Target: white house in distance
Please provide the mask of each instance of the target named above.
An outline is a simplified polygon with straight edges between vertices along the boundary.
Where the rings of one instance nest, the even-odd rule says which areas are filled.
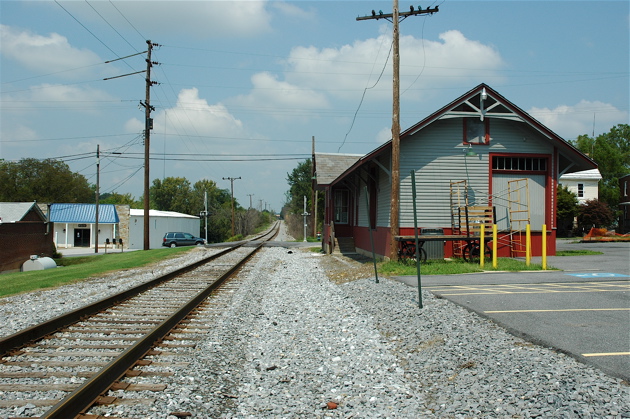
[[[570,173],[566,173],[560,176],[559,180],[560,186],[566,186],[568,190],[576,194],[579,204],[584,204],[587,200],[598,199],[598,183],[602,178],[602,177],[598,169],[593,169]]]
[[[164,234],[168,232],[186,232],[198,237],[200,229],[200,221],[199,217],[176,212],[167,211],[149,210],[149,247],[152,249],[161,247]],[[128,249],[142,249],[144,246],[144,209],[130,209],[129,224],[129,230]]]

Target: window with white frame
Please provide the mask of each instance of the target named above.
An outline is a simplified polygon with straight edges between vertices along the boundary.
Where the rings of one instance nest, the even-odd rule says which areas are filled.
[[[584,197],[584,184],[582,183],[578,183],[577,185],[578,197]]]

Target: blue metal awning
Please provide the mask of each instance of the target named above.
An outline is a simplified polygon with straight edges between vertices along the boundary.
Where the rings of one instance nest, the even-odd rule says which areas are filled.
[[[50,207],[50,221],[56,223],[96,223],[96,204],[52,204]],[[108,224],[114,224],[119,223],[119,218],[114,204],[101,204],[99,207],[99,223]]]

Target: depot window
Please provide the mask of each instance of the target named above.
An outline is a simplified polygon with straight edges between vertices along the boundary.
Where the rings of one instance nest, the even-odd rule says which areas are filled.
[[[347,190],[335,190],[334,203],[334,223],[346,224],[348,223],[349,201],[349,194]]]
[[[489,144],[490,140],[489,129],[489,119],[481,120],[478,118],[464,118],[464,135],[463,144],[481,145],[485,145]]]
[[[519,171],[538,172],[547,172],[547,158],[524,157],[494,156],[492,159],[492,166],[493,170]]]

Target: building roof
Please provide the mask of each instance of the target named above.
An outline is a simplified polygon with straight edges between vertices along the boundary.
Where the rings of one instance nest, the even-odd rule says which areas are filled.
[[[571,173],[564,174],[560,176],[560,180],[598,180],[596,181],[603,179],[598,169],[590,169],[592,170],[587,170]]]
[[[322,186],[330,184],[339,176],[358,161],[364,155],[354,154],[344,154],[322,153],[315,153],[316,175],[316,182],[318,186]]]
[[[553,143],[558,149],[562,157],[569,162],[568,169],[572,172],[595,169],[597,165],[593,160],[537,120],[484,83],[482,83],[440,109],[400,133],[401,143],[437,120],[459,117],[466,117],[495,118],[519,121],[525,123]],[[361,158],[339,175],[336,181],[340,180],[343,174],[352,172],[358,167],[392,148],[392,140],[389,140]]]
[[[74,204],[70,203],[66,204],[57,203],[50,206],[50,221],[57,223],[88,223],[92,224],[96,222],[96,204]],[[100,204],[98,222],[101,224],[114,224],[119,223],[119,218],[114,204]]]
[[[169,211],[149,210],[149,217],[161,217],[184,218],[188,218],[199,219],[199,217],[182,213]],[[130,209],[130,216],[144,216],[144,209]]]
[[[39,214],[43,221],[47,220],[45,216],[41,211],[35,202],[0,202],[0,223],[4,223],[17,222],[21,221],[26,215],[34,207],[35,211]]]

